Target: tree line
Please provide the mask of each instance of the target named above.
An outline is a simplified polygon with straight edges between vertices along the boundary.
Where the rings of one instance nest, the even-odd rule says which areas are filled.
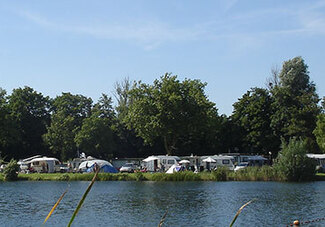
[[[310,153],[325,152],[325,97],[321,100],[316,91],[316,86],[310,79],[307,65],[300,56],[284,62],[281,70],[273,72],[265,88],[250,88],[233,106],[234,110],[230,116],[219,115],[215,104],[209,100],[204,90],[207,84],[197,80],[186,79],[181,81],[174,75],[167,73],[151,84],[125,79],[115,84],[114,91],[117,106],[113,106],[113,98],[104,93],[96,103],[91,98],[78,94],[64,93],[54,98],[44,96],[30,87],[14,89],[9,96],[5,90],[0,89],[0,158],[8,160],[12,158],[19,159],[39,154],[57,157],[64,161],[75,157],[82,152],[99,158],[110,159],[114,157],[143,157],[154,154],[187,155],[204,155],[233,152],[237,152],[277,156],[282,142],[288,142],[292,137],[304,140]]]

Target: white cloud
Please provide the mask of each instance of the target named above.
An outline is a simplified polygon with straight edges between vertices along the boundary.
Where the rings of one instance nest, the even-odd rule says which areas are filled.
[[[233,40],[235,44],[241,41],[243,47],[247,46],[247,48],[257,42],[263,37],[273,38],[279,35],[285,36],[298,35],[325,35],[325,17],[321,12],[325,5],[325,1],[319,1],[311,5],[310,3],[308,7],[300,6],[295,6],[291,8],[258,9],[247,13],[232,15],[230,12],[228,17],[220,18],[216,18],[210,21],[200,23],[185,27],[178,27],[159,21],[152,22],[144,21],[133,21],[126,24],[109,24],[109,23],[86,25],[81,24],[77,25],[73,25],[52,20],[38,14],[27,11],[19,11],[18,14],[29,21],[44,28],[58,31],[91,36],[96,38],[105,39],[132,41],[136,42],[141,45],[147,50],[151,50],[156,48],[162,44],[168,42],[192,41],[203,40]],[[255,22],[278,17],[289,18],[293,21],[292,26],[284,28],[276,27],[270,28],[266,26],[262,27],[249,27]],[[233,7],[237,2],[237,0],[224,2],[224,9],[227,11]]]

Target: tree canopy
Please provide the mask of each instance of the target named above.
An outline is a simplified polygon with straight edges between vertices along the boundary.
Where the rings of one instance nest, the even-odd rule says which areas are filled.
[[[310,79],[307,65],[300,56],[284,62],[281,69],[274,69],[265,89],[256,87],[248,90],[233,105],[234,110],[231,116],[219,115],[215,103],[211,102],[205,92],[207,84],[196,79],[179,80],[177,76],[167,73],[149,84],[138,81],[132,81],[126,78],[120,82],[116,82],[114,95],[116,99],[115,106],[112,98],[104,93],[96,103],[91,98],[78,94],[64,93],[52,99],[29,87],[13,89],[10,95],[0,87],[0,159],[23,158],[38,154],[55,156],[63,161],[74,158],[81,152],[100,158],[125,157],[144,157],[151,154],[206,155],[230,152],[250,153],[267,155],[271,151],[274,158],[280,149],[280,141],[284,140],[287,145],[293,138],[303,141],[308,152],[325,152],[324,131],[325,97],[321,103],[314,84]]]
[[[133,101],[129,108],[128,114],[124,120],[129,128],[134,128],[137,135],[144,139],[145,142],[152,144],[156,138],[162,138],[166,153],[171,154],[177,153],[179,143],[181,138],[185,136],[194,136],[199,135],[204,131],[208,124],[210,115],[216,114],[216,110],[213,103],[209,101],[204,93],[204,87],[207,85],[197,80],[191,80],[187,79],[181,82],[174,76],[170,74],[166,74],[158,80],[155,80],[153,85],[148,85],[140,82],[130,93]]]
[[[318,105],[319,99],[314,83],[309,80],[308,66],[306,65],[301,57],[296,57],[285,62],[279,75],[280,80],[279,85],[274,87],[271,91],[274,100],[272,104],[275,113],[271,117],[271,126],[278,137],[283,138],[288,142],[290,138],[295,137],[302,138],[307,140],[309,149],[313,151],[317,150],[313,133],[312,133],[316,125],[316,118],[320,111],[320,109]]]
[[[266,89],[258,88],[252,88],[251,90],[246,92],[239,101],[234,104],[234,109],[232,117],[235,122],[242,128],[243,133],[243,144],[248,152],[257,152],[263,154],[267,154],[270,152],[277,152],[280,144],[280,140],[276,138],[271,127],[270,126],[271,122],[271,118],[273,111],[271,106],[273,101],[271,96]]]

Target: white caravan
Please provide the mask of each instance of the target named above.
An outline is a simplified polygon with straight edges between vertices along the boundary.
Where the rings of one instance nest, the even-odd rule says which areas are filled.
[[[49,173],[60,172],[60,164],[61,164],[59,160],[55,158],[47,157],[41,157],[39,158],[35,158],[29,161],[28,163],[30,163],[30,168],[35,172],[41,173],[41,172],[45,173]]]
[[[201,158],[201,170],[204,169],[211,170],[216,169],[220,167],[226,167],[230,170],[234,170],[235,167],[234,162],[234,157],[232,156],[216,155],[212,155],[214,156],[203,156]],[[210,160],[208,160],[206,159],[210,158]],[[205,161],[203,160],[207,160]]]
[[[177,156],[160,155],[156,156],[150,156],[147,158],[143,160],[143,164],[147,169],[147,171],[154,172],[160,171],[163,172],[167,171],[171,166],[178,163],[178,162],[182,160]]]

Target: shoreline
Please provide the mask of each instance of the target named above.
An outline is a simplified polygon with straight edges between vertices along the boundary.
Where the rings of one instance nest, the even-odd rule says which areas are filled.
[[[203,172],[199,173],[187,172],[181,172],[179,173],[170,174],[162,173],[99,173],[96,181],[257,181],[284,182],[288,182],[283,180],[282,180],[275,176],[249,175],[240,173],[230,172],[222,174],[215,172]],[[17,181],[91,181],[95,173],[37,173],[25,174],[19,173]],[[312,181],[325,181],[325,173],[317,173]],[[0,174],[0,182],[5,182],[2,174]]]

